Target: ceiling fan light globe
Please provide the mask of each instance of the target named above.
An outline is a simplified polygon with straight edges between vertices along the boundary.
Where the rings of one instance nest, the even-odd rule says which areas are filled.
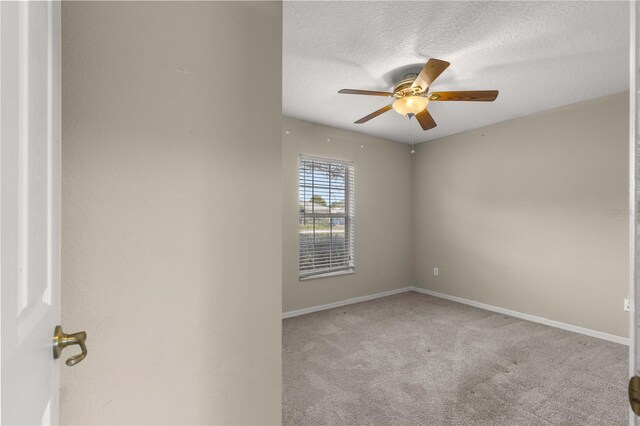
[[[415,115],[423,110],[427,107],[429,100],[428,98],[421,96],[408,96],[396,100],[392,105],[393,109],[401,115],[406,116],[410,114]]]

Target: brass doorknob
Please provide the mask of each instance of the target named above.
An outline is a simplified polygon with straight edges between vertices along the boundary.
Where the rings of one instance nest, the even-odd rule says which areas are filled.
[[[67,366],[74,366],[83,360],[87,355],[87,349],[85,344],[86,338],[86,332],[83,331],[71,334],[65,334],[59,324],[55,329],[53,340],[53,353],[54,359],[60,358],[61,352],[65,347],[73,345],[79,345],[81,349],[81,353],[71,357],[66,360]]]
[[[629,400],[632,410],[636,416],[640,416],[640,377],[634,376],[629,380],[628,393]]]

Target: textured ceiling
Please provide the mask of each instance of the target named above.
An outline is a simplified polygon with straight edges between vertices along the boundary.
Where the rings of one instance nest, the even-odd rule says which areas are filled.
[[[283,66],[283,115],[399,141],[418,143],[553,108],[628,90],[629,60],[629,3],[625,2],[357,2],[318,2],[284,1]],[[339,89],[348,88],[389,91],[397,79],[408,72],[418,72],[426,61],[432,57],[449,61],[451,65],[432,86],[432,91],[498,89],[501,95],[492,103],[454,102],[430,102],[429,109],[439,126],[423,133],[416,122],[391,111],[360,126],[352,123],[390,102],[388,98],[336,94]]]

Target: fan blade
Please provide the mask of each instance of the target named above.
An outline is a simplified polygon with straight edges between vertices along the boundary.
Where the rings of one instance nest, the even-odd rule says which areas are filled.
[[[491,102],[495,100],[499,93],[497,90],[491,90],[487,91],[462,91],[440,92],[434,92],[428,95],[431,101],[472,101]]]
[[[355,120],[355,124],[362,124],[392,109],[392,105],[388,105],[384,107],[360,119],[356,121]]]
[[[433,128],[437,126],[433,118],[426,108],[424,110],[420,112],[415,116],[417,120],[420,124],[423,130],[428,130]]]
[[[413,81],[412,87],[420,86],[425,91],[436,79],[450,64],[449,62],[441,60],[435,59],[430,59],[425,65],[420,73],[414,82]]]
[[[344,94],[355,94],[360,95],[381,96],[393,96],[393,93],[388,92],[376,91],[363,90],[353,89],[342,89],[337,93]]]

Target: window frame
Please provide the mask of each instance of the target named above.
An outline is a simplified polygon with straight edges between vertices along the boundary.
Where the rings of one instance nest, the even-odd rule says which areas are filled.
[[[355,273],[355,229],[354,225],[355,215],[355,165],[353,161],[327,158],[300,154],[298,164],[298,204],[299,208],[298,219],[299,227],[302,219],[327,219],[331,221],[336,218],[344,220],[345,245],[349,264],[345,266],[306,269],[302,270],[302,256],[303,252],[300,228],[298,230],[298,275],[300,281],[350,274]],[[344,214],[329,213],[306,212],[306,202],[301,195],[303,187],[309,187],[301,183],[301,171],[304,162],[319,163],[331,165],[345,166],[344,189]],[[314,195],[315,183],[311,183],[312,195]],[[329,193],[332,188],[329,183]],[[314,238],[316,233],[314,228]]]

